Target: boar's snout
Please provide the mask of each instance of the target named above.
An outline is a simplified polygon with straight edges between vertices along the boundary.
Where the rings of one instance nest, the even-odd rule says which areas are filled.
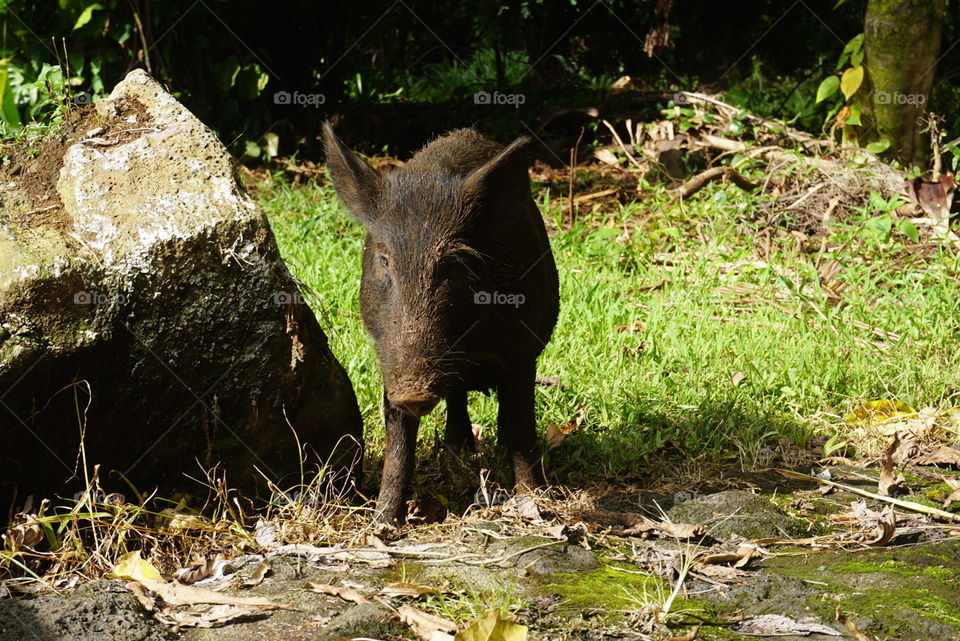
[[[395,394],[388,394],[388,400],[394,405],[407,414],[418,418],[427,415],[435,408],[441,398],[436,395],[428,393],[397,393]]]

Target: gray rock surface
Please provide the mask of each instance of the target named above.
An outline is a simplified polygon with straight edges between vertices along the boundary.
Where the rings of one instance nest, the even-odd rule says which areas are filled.
[[[773,538],[785,538],[791,535],[794,525],[791,518],[765,497],[741,490],[729,490],[699,497],[672,507],[667,513],[673,522],[703,525],[708,531],[709,535],[717,539],[726,540],[736,534],[746,539]]]
[[[326,460],[335,447],[343,463],[356,458],[363,426],[351,384],[282,260],[264,214],[238,181],[230,155],[212,132],[143,71],[134,71],[79,121],[75,120],[37,158],[7,169],[0,185],[0,403],[0,479],[34,492],[62,490],[64,481],[77,472],[82,430],[88,467],[102,463],[101,482],[120,486],[118,471],[144,491],[187,482],[182,474],[199,475],[199,466],[225,465],[232,485],[263,483],[260,473],[286,487],[300,480],[296,432],[310,463]]]

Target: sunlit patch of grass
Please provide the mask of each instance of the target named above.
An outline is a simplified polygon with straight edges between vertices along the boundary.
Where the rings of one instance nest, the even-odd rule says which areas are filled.
[[[538,388],[539,426],[577,421],[582,425],[545,458],[552,481],[572,482],[639,475],[661,460],[740,461],[746,468],[756,464],[762,451],[786,438],[804,448],[818,431],[828,435],[845,429],[843,417],[861,401],[879,398],[899,399],[915,407],[951,405],[960,368],[954,346],[960,336],[960,299],[957,295],[958,257],[948,252],[909,253],[897,238],[871,238],[856,219],[834,226],[821,255],[786,236],[760,261],[756,244],[755,197],[715,183],[691,201],[659,210],[666,197],[663,193],[610,214],[581,213],[578,224],[558,231],[559,213],[547,194],[541,194],[561,279],[561,315],[553,338],[539,361],[539,374],[559,377],[563,385]],[[364,334],[357,309],[362,229],[347,216],[329,187],[313,184],[295,189],[276,177],[261,184],[260,197],[290,268],[314,293],[313,305],[356,389],[373,452],[382,444],[379,376],[373,348]],[[496,398],[472,397],[470,415],[494,437]],[[828,297],[816,269],[830,259],[842,264],[837,280],[843,284],[840,301]],[[442,412],[436,411],[424,421],[428,429],[441,426]]]

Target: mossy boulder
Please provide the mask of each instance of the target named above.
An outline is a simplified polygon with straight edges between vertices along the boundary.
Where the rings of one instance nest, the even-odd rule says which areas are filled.
[[[711,536],[718,539],[725,540],[737,535],[746,539],[777,538],[786,538],[795,533],[796,525],[789,516],[765,497],[741,490],[729,490],[699,497],[672,507],[667,513],[673,522],[703,525]]]
[[[219,463],[228,470],[230,484],[247,485],[272,480],[284,486],[299,481],[301,454],[312,464],[333,457],[339,468],[359,457],[362,422],[351,384],[281,258],[265,215],[240,184],[230,155],[212,132],[143,71],[132,71],[112,92],[30,159],[7,169],[0,192],[0,440],[0,481],[13,482],[21,491],[60,491],[72,476],[77,487],[83,475],[81,462],[102,464],[100,482],[121,485],[121,474],[144,492],[158,486],[187,485],[184,476]]]

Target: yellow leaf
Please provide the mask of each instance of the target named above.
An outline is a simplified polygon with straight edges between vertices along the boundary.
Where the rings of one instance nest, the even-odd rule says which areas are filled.
[[[503,617],[499,610],[495,609],[490,611],[487,615],[476,620],[466,628],[455,635],[455,641],[526,641],[528,631],[527,627],[515,623],[511,620]]]
[[[842,92],[847,100],[860,88],[864,78],[864,70],[862,65],[858,65],[844,71],[841,77],[840,86]]]
[[[111,578],[120,578],[138,581],[147,580],[161,581],[163,580],[158,570],[147,561],[140,558],[140,550],[136,550],[122,556],[119,560],[113,567],[109,576]]]
[[[913,415],[918,412],[908,405],[900,401],[881,399],[867,402],[856,408],[846,419],[849,422],[876,423],[882,422],[898,416],[909,415]]]

